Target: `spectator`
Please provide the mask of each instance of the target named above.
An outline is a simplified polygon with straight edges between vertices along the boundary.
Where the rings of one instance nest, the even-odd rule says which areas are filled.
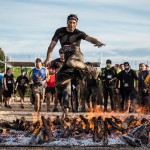
[[[124,64],[120,64],[120,67],[121,71],[124,70]]]
[[[144,113],[147,113],[148,109],[148,103],[149,97],[148,88],[145,86],[144,81],[148,75],[149,73],[146,69],[146,65],[143,63],[141,63],[139,67],[140,67],[140,71],[138,75],[138,87],[140,96],[141,100],[140,98],[140,103],[142,107],[142,110],[140,110]]]
[[[121,102],[120,99],[121,101],[120,96],[120,84],[119,80],[117,80],[115,81],[115,85],[114,98],[114,103],[115,111],[122,109],[120,108],[121,106],[120,107]],[[115,67],[114,67],[118,75],[121,71],[120,66],[119,64],[115,64]]]
[[[146,70],[149,71],[150,74],[149,66],[147,64],[146,66]]]
[[[108,96],[110,96],[111,106],[111,110],[114,111],[114,87],[115,83],[114,81],[110,82],[113,78],[115,78],[117,74],[115,69],[112,67],[111,66],[111,62],[112,64],[111,60],[108,59],[106,62],[106,66],[103,70],[101,76],[101,80],[103,84],[103,88],[104,104],[104,112],[108,111],[107,110],[108,100]]]
[[[126,108],[127,112],[134,112],[134,108],[135,104],[134,105],[136,94],[134,84],[134,80],[136,80],[136,91],[137,89],[137,82],[138,78],[135,71],[131,69],[129,63],[127,62],[124,63],[125,70],[123,70],[117,75],[117,79],[121,80],[120,81],[121,86],[123,91],[124,99],[122,99],[121,106],[123,111],[124,110],[126,105]],[[111,80],[111,81],[115,80],[115,78]],[[125,101],[125,105],[124,103]]]
[[[148,93],[150,93],[150,75],[149,73],[144,82],[147,89],[148,89]],[[149,112],[150,110],[150,95],[149,97]]]

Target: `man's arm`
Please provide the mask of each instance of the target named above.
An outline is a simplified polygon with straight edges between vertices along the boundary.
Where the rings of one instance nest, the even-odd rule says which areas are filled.
[[[57,42],[53,41],[52,40],[48,48],[47,55],[46,59],[44,63],[46,66],[50,63],[50,61],[54,47],[56,46]]]
[[[101,47],[106,45],[104,44],[103,43],[99,41],[95,38],[88,36],[84,39],[87,41],[93,44],[95,45],[93,46],[96,46]]]

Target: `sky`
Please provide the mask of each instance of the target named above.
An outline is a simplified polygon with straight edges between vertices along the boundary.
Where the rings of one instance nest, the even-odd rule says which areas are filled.
[[[84,32],[88,35],[96,38],[102,42],[106,44],[106,46],[101,48],[94,47],[92,44],[86,41],[82,40],[81,45],[81,49],[84,55],[86,60],[91,61],[97,61],[100,56],[117,59],[136,58],[142,59],[140,58],[148,59],[150,55],[150,1],[149,0],[0,0],[0,46],[4,51],[6,55],[18,55],[37,56],[46,57],[47,49],[49,45],[54,33],[56,29],[61,27],[65,27],[67,22],[67,16],[72,13],[77,14],[79,19],[77,29],[78,29]],[[52,57],[53,59],[58,57],[58,51],[60,47],[60,43],[58,42],[54,50]]]

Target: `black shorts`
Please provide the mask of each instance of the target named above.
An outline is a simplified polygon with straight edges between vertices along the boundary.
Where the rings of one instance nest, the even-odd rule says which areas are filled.
[[[13,92],[13,87],[8,87],[7,86],[8,90],[4,90],[3,96],[7,98],[11,98],[11,96]]]
[[[48,93],[55,94],[56,92],[55,87],[46,87],[46,93]]]
[[[26,89],[24,88],[19,88],[17,89],[19,94],[22,100],[23,99],[24,99]]]
[[[123,88],[123,92],[125,100],[125,101],[128,100],[134,100],[136,97],[136,92],[134,88],[128,89],[130,88]]]

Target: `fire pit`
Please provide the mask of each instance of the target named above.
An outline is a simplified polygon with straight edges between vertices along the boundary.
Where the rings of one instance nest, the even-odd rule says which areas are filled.
[[[47,114],[47,116],[43,114],[39,118],[31,117],[33,118],[19,117],[11,121],[3,119],[0,122],[0,146],[6,147],[7,146],[18,146],[16,147],[25,146],[32,147],[36,146],[41,148],[41,146],[46,148],[49,147],[53,148],[56,147],[75,147],[81,148],[81,149],[86,147],[86,149],[92,147],[98,148],[117,147],[128,147],[128,149],[132,147],[146,147],[146,148],[150,147],[149,142],[149,130],[150,128],[149,115],[133,114],[120,114],[112,113],[114,114],[109,113],[103,114],[104,113],[84,114],[77,113],[79,114],[70,114],[68,117],[64,118],[57,114]]]

